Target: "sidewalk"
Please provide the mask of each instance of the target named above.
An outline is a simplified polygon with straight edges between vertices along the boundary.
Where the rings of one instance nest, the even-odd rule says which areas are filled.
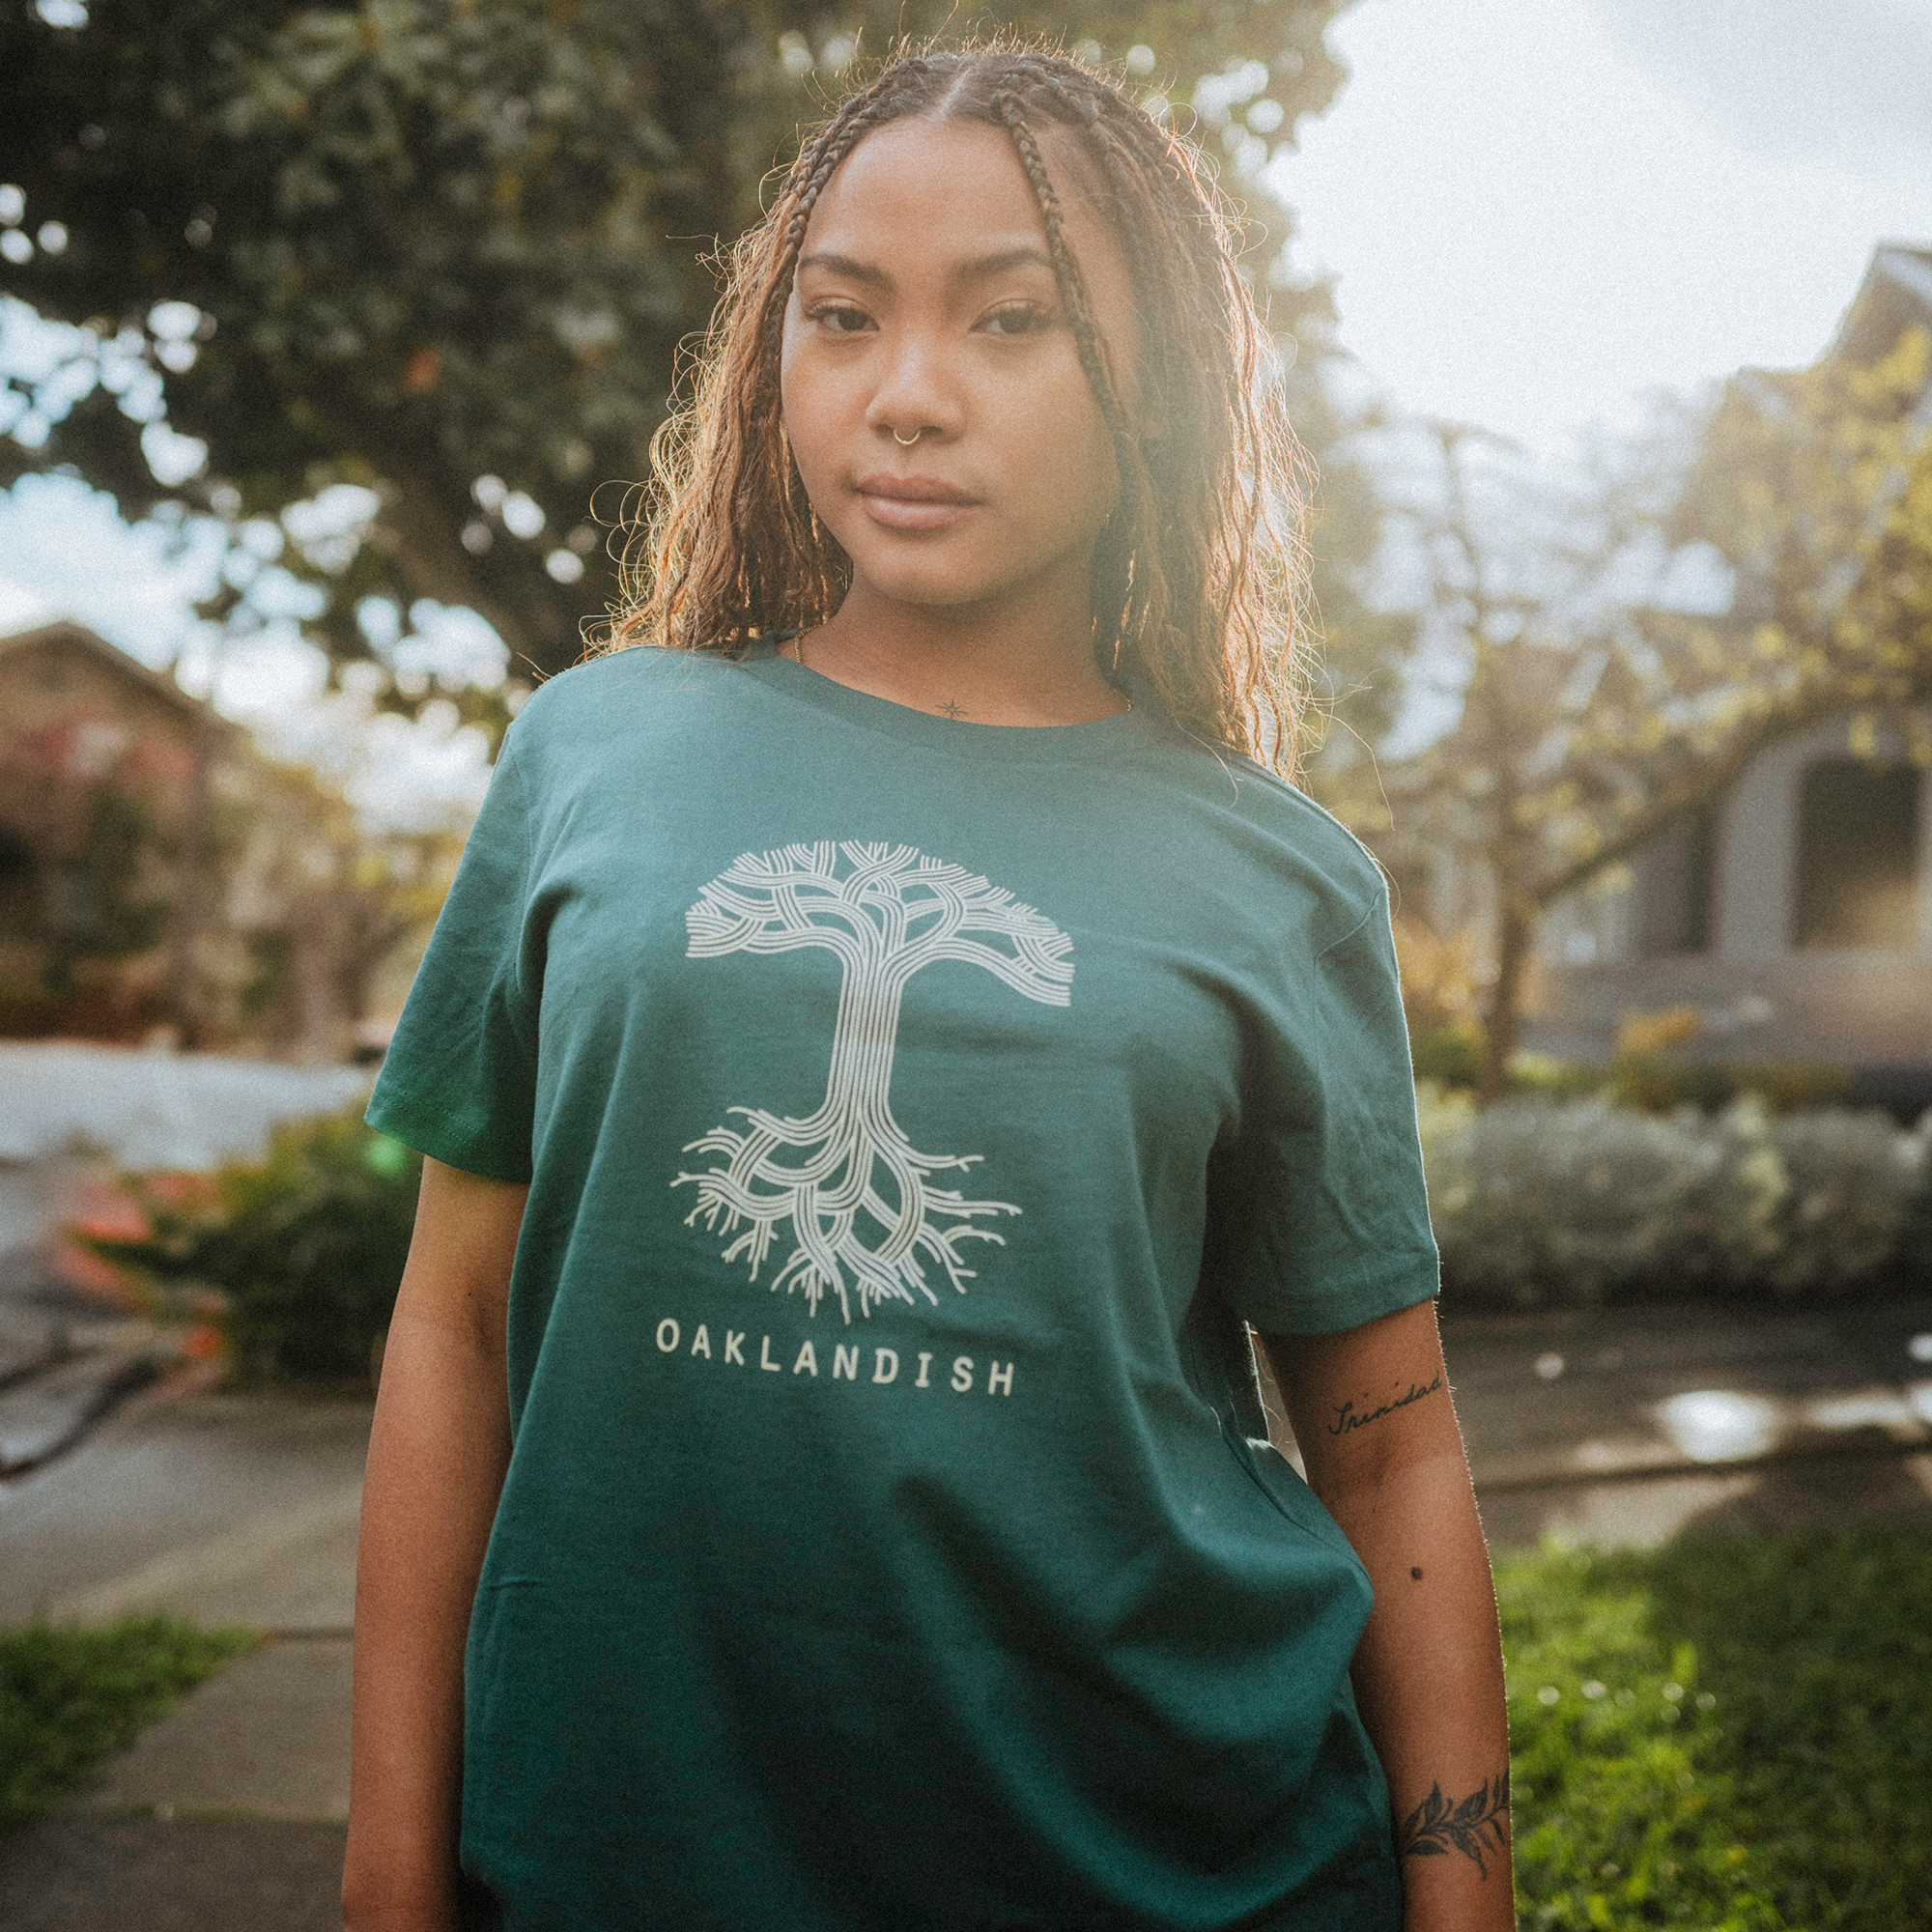
[[[355,1522],[370,1405],[211,1392],[171,1398],[165,1386],[138,1395],[71,1454],[0,1492],[0,1624],[40,1612],[98,1619],[147,1606],[271,1630],[275,1640],[225,1669],[111,1765],[85,1797],[0,1842],[0,1923],[13,1932],[333,1932],[347,1782],[349,1668]],[[1855,1519],[1932,1520],[1932,1294],[1888,1307],[1819,1313],[1696,1306],[1445,1321],[1446,1351],[1492,1544],[1501,1551],[1553,1534],[1601,1543],[1655,1544],[1684,1532],[1841,1525]]]
[[[106,1767],[93,1790],[0,1841],[0,1927],[28,1932],[336,1932],[348,1782],[350,1670],[355,1532],[371,1404],[208,1393],[175,1397],[164,1386],[137,1396],[70,1455],[0,1492],[0,1624],[42,1613],[99,1621],[131,1610],[164,1608],[210,1623],[247,1623],[275,1633],[268,1644],[225,1668]]]
[[[1932,1519],[1932,1293],[1888,1304],[1798,1310],[1709,1303],[1444,1320],[1445,1349],[1490,1543],[1497,1550],[1533,1545],[1548,1535],[1587,1543],[1653,1546],[1684,1533],[1839,1527],[1854,1520]]]

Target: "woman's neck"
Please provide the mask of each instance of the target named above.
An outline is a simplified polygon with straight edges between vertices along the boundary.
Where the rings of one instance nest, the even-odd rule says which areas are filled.
[[[827,623],[790,639],[781,648],[804,666],[850,688],[920,710],[980,724],[1013,725],[1057,725],[1092,722],[1129,709],[1128,701],[1102,675],[1094,660],[1086,587],[1081,584],[1078,606],[1062,597],[1063,610],[1033,599],[1026,608],[998,611],[909,606],[887,600],[857,582]]]

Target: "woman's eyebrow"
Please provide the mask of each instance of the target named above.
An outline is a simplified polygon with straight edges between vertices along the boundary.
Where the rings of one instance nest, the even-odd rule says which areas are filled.
[[[1022,266],[1036,266],[1053,273],[1055,268],[1049,255],[1037,244],[1023,243],[955,264],[949,272],[949,279],[960,283],[983,279]],[[882,268],[836,251],[820,250],[800,258],[797,272],[817,270],[874,286],[889,286],[892,277]]]
[[[1002,273],[1015,267],[1033,265],[1054,273],[1053,260],[1043,249],[1033,243],[1022,244],[990,253],[958,265],[952,270],[952,278],[956,281],[976,280]]]
[[[798,272],[813,268],[873,285],[884,285],[889,279],[884,270],[877,267],[839,253],[820,250],[801,258],[797,265]]]

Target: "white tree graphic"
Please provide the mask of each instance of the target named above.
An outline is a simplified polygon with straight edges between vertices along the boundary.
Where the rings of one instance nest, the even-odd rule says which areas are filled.
[[[838,956],[841,978],[826,1093],[817,1109],[801,1121],[744,1106],[728,1109],[746,1127],[718,1126],[684,1149],[724,1157],[703,1173],[678,1173],[672,1186],[696,1185],[698,1203],[685,1222],[735,1236],[723,1251],[727,1263],[748,1257],[754,1281],[780,1229],[788,1225],[794,1247],[770,1286],[803,1290],[813,1315],[827,1290],[837,1294],[846,1321],[890,1298],[913,1303],[915,1287],[936,1305],[921,1256],[938,1264],[958,1293],[973,1276],[959,1250],[969,1237],[1003,1243],[1003,1236],[977,1222],[1022,1211],[1010,1203],[971,1200],[929,1181],[941,1170],[966,1170],[982,1156],[928,1154],[915,1149],[893,1116],[890,1088],[902,992],[914,974],[942,959],[978,965],[1031,1000],[1063,1008],[1070,1001],[1072,941],[1044,916],[963,868],[902,845],[828,841],[739,856],[686,913],[690,958],[825,948]]]

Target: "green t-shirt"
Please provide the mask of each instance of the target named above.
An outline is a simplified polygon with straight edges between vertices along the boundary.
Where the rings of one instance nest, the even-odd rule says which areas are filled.
[[[1395,1928],[1401,1912],[1384,1781],[1347,1676],[1372,1595],[1365,1572],[1332,1520],[1262,1434],[1241,1319],[1271,1331],[1333,1332],[1428,1298],[1436,1283],[1385,898],[1376,867],[1339,825],[1270,775],[1190,743],[1148,708],[1066,728],[975,726],[852,692],[765,649],[744,663],[636,648],[546,683],[516,721],[370,1106],[376,1126],[460,1169],[532,1185],[510,1291],[508,1374],[514,1446],[468,1639],[462,1861],[511,1932],[1123,1931],[1127,1928]]]

